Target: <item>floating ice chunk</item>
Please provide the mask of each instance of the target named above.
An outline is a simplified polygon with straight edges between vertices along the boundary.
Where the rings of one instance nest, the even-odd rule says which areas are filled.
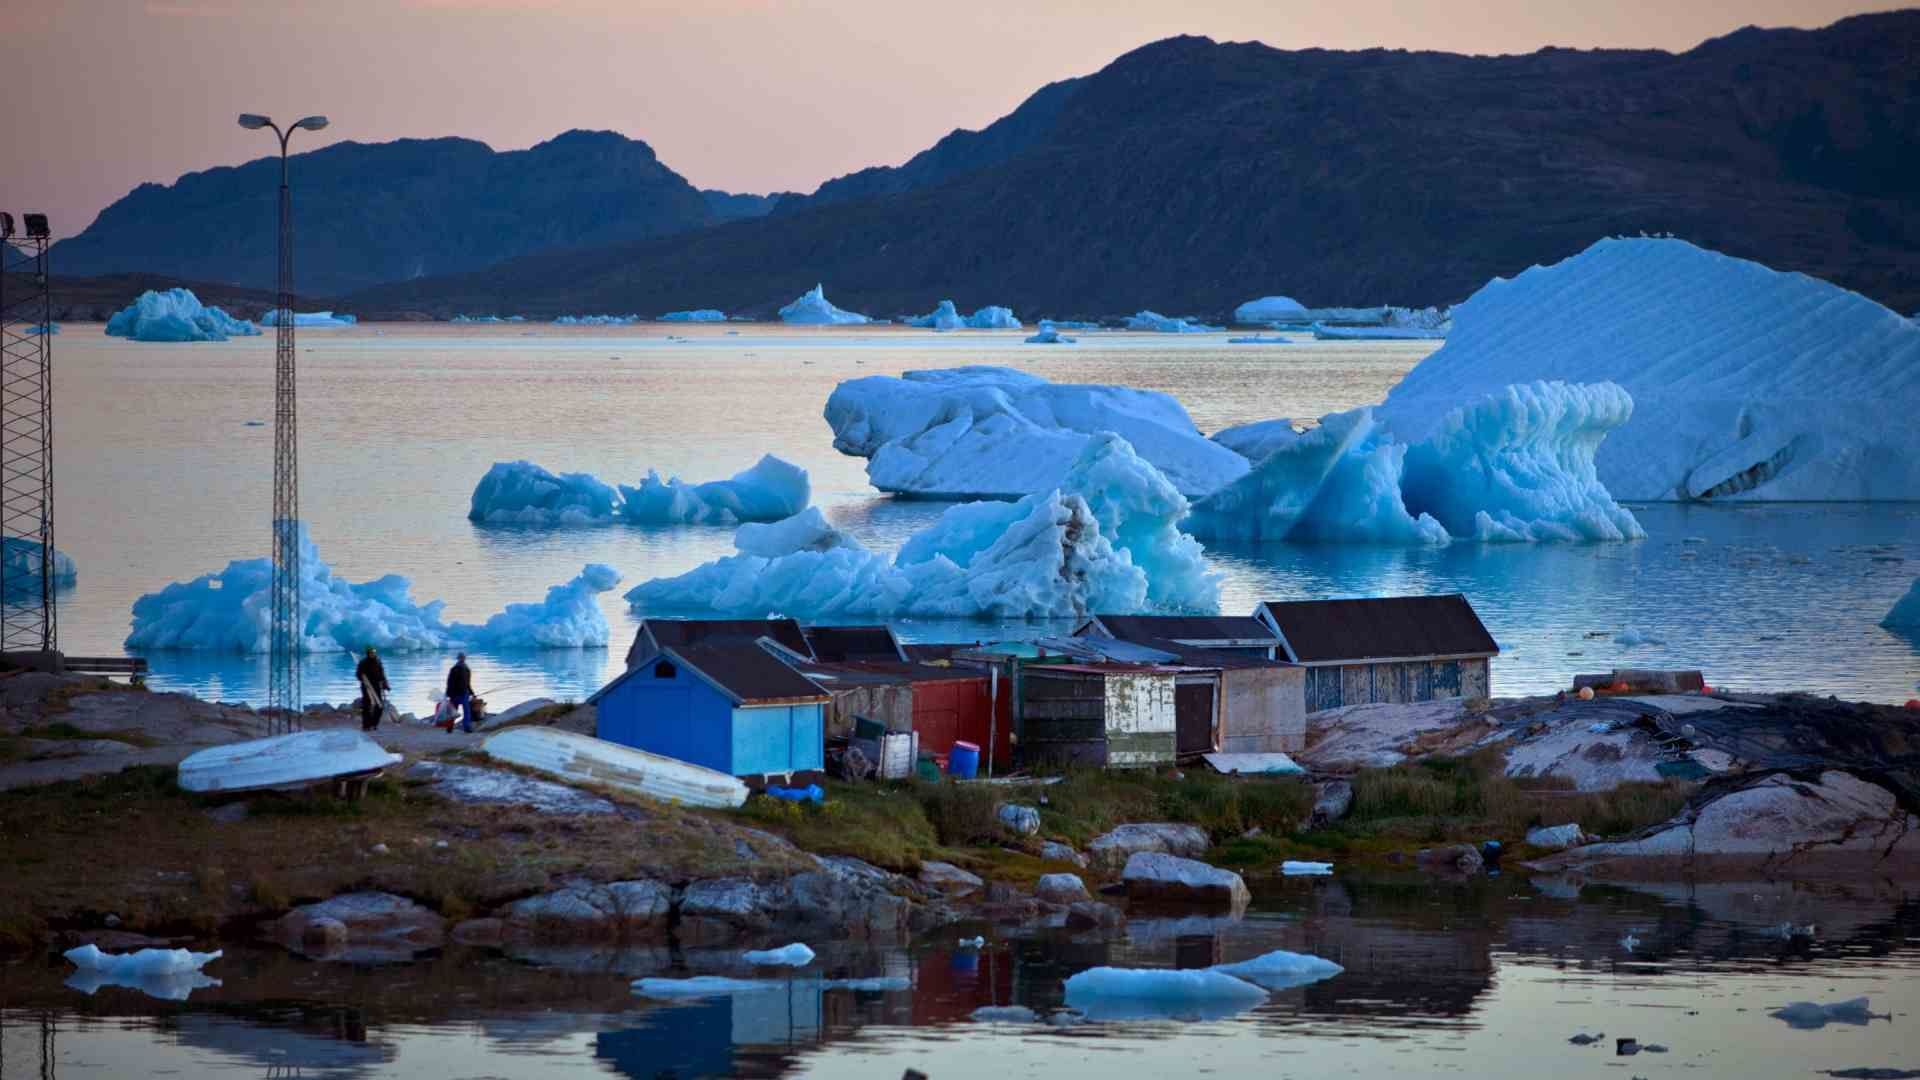
[[[1040,329],[1034,334],[1023,340],[1028,344],[1074,344],[1079,339],[1061,334],[1056,328],[1049,326]]]
[[[689,484],[676,477],[663,481],[654,471],[637,487],[619,486],[623,503],[619,511],[621,518],[636,524],[710,524],[727,525],[753,521],[773,521],[792,516],[806,507],[811,494],[807,471],[771,455],[765,455],[753,466],[727,480]]]
[[[1864,1026],[1874,1019],[1891,1019],[1887,1014],[1875,1014],[1870,1011],[1870,999],[1865,996],[1844,1001],[1825,1004],[1809,1002],[1795,1002],[1769,1013],[1771,1017],[1785,1021],[1790,1026],[1797,1029],[1820,1029],[1831,1023]]]
[[[978,309],[966,318],[966,327],[974,329],[1005,329],[1012,330],[1023,329],[1022,324],[1014,315],[1011,309],[1003,306],[990,305]]]
[[[41,577],[49,568],[43,566],[45,547],[37,541],[12,536],[0,538],[0,559],[4,559],[5,603],[38,602],[42,587]],[[51,562],[51,582],[55,588],[69,587],[77,583],[77,568],[73,558],[55,548]]]
[[[300,328],[342,328],[357,325],[357,317],[349,314],[337,314],[331,311],[293,313],[293,326]],[[257,322],[260,327],[278,327],[278,308],[265,311]]]
[[[802,943],[795,943],[778,949],[747,951],[741,957],[745,963],[758,966],[780,966],[803,967],[815,958],[815,952]]]
[[[905,324],[913,327],[933,329],[937,331],[948,331],[966,327],[966,320],[958,313],[953,301],[945,298],[939,302],[934,311],[926,315],[907,319]]]
[[[594,326],[617,325],[631,325],[642,321],[639,315],[630,313],[626,315],[617,315],[607,314],[578,316],[572,315],[564,315],[553,319],[555,325],[573,326],[578,325]]]
[[[1892,629],[1911,629],[1920,630],[1920,578],[1916,578],[1911,588],[1892,608],[1881,622],[1881,626]]]
[[[1228,975],[1254,983],[1271,990],[1302,986],[1338,975],[1345,970],[1341,965],[1319,957],[1282,950],[1277,950],[1244,961],[1215,965],[1208,970]]]
[[[1181,404],[1167,394],[1113,386],[1053,384],[1040,377],[1001,367],[965,367],[854,379],[839,384],[824,410],[840,452],[869,458],[868,479],[880,490],[930,496],[1012,498],[1056,488],[1093,433],[1115,432],[1189,497],[1212,492],[1247,472],[1246,459],[1202,437]]]
[[[525,460],[495,463],[476,486],[470,501],[469,520],[494,524],[582,525],[610,523],[615,519],[621,495],[611,486],[586,473],[556,474]]]
[[[960,948],[975,949],[982,949],[986,944],[986,939],[982,936],[977,936],[973,938],[964,938],[960,939],[956,942],[956,946]]]
[[[1210,1020],[1224,1018],[1260,1004],[1269,997],[1266,989],[1217,970],[1132,969],[1100,967],[1078,973],[1065,982],[1065,1003],[1092,1020],[1153,1019]]]
[[[953,506],[889,560],[828,523],[816,508],[774,525],[744,526],[735,534],[737,553],[675,577],[644,582],[625,595],[637,612],[722,612],[760,617],[774,612],[801,618],[925,616],[952,617],[1070,617],[1097,610],[1215,610],[1219,581],[1207,570],[1200,546],[1175,525],[1188,505],[1176,489],[1117,436],[1106,434],[1089,441],[1058,489],[1010,503],[972,503]]]
[[[743,980],[717,976],[695,976],[684,978],[651,977],[635,980],[631,985],[633,991],[644,996],[656,998],[691,998],[720,996],[743,993],[757,993],[782,988],[788,984],[781,980]]]
[[[1281,874],[1288,876],[1323,876],[1333,874],[1333,864],[1329,862],[1318,862],[1287,860],[1281,864]]]
[[[1164,316],[1150,310],[1143,309],[1134,315],[1127,317],[1124,321],[1125,327],[1130,330],[1164,333],[1198,333],[1215,332],[1221,329],[1184,318],[1175,318]]]
[[[727,321],[727,316],[724,312],[714,309],[696,309],[669,312],[659,316],[658,322],[685,322],[714,323]]]
[[[149,342],[225,341],[232,336],[254,336],[261,332],[253,323],[233,318],[220,308],[204,306],[193,292],[184,288],[175,288],[163,292],[145,291],[131,304],[111,317],[104,328],[107,335]]]
[[[1300,433],[1294,430],[1291,420],[1282,418],[1234,426],[1220,430],[1211,437],[1213,441],[1234,451],[1256,465],[1278,450],[1290,445],[1300,438]]]
[[[443,601],[420,603],[412,599],[409,579],[395,574],[356,585],[334,575],[301,522],[299,532],[301,584],[297,651],[305,653],[358,652],[370,645],[390,652],[466,648],[508,649],[605,646],[610,633],[592,595],[616,585],[619,575],[606,566],[589,565],[573,581],[550,590],[544,603],[512,605],[483,625],[445,625],[441,620]],[[132,629],[125,647],[138,650],[211,650],[253,653],[269,652],[271,563],[263,558],[232,561],[224,570],[139,597],[132,606]]]
[[[853,325],[873,322],[868,316],[839,309],[825,299],[822,285],[817,284],[814,288],[779,310],[779,315],[784,323],[802,325]]]
[[[1245,324],[1255,324],[1277,322],[1305,321],[1308,315],[1307,309],[1292,298],[1281,296],[1270,296],[1242,303],[1234,310],[1234,322]]]
[[[1254,335],[1250,336],[1232,337],[1227,339],[1229,344],[1256,345],[1268,345],[1293,344],[1292,339],[1278,336],[1271,336]]]
[[[1614,381],[1636,402],[1632,416],[1596,452],[1598,479],[1619,499],[1903,500],[1920,498],[1920,425],[1913,424],[1911,403],[1920,399],[1920,326],[1857,294],[1802,274],[1784,273],[1672,239],[1604,239],[1558,265],[1531,268],[1512,280],[1495,280],[1453,311],[1455,326],[1446,344],[1420,364],[1388,395],[1379,417],[1402,441],[1418,442],[1463,395],[1484,394],[1521,380]]]
[[[1613,643],[1630,648],[1646,645],[1651,646],[1662,646],[1667,643],[1636,628],[1629,627],[1614,636]]]
[[[984,1006],[976,1009],[969,1015],[973,1021],[983,1023],[1031,1024],[1039,1022],[1040,1016],[1033,1010],[1023,1006],[1013,1005],[1011,1006]]]
[[[64,956],[78,968],[119,977],[143,977],[173,975],[199,971],[208,963],[221,957],[224,951],[198,953],[183,949],[141,949],[131,953],[113,954],[104,952],[95,945],[87,944],[67,951]]]

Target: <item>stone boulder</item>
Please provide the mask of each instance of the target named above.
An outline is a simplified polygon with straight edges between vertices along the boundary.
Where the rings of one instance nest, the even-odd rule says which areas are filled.
[[[299,907],[280,918],[263,925],[266,937],[301,951],[331,953],[350,948],[409,955],[414,951],[436,948],[445,942],[447,922],[440,915],[404,897],[376,892],[359,892],[337,896],[322,902]]]
[[[921,864],[920,883],[946,896],[964,896],[980,890],[984,887],[983,879],[947,862],[928,861]]]
[[[1584,842],[1586,835],[1577,822],[1551,827],[1537,827],[1529,830],[1525,837],[1525,842],[1532,846],[1556,851],[1579,845]]]
[[[508,933],[549,941],[624,940],[663,936],[669,924],[674,898],[671,886],[650,880],[632,880],[606,884],[576,883],[553,892],[523,899],[509,906],[503,914]]]
[[[1315,788],[1315,802],[1309,818],[1309,827],[1320,827],[1344,818],[1350,810],[1353,802],[1353,790],[1350,782],[1342,778],[1317,784]]]
[[[1121,875],[1132,901],[1215,905],[1243,909],[1250,900],[1250,894],[1240,875],[1199,861],[1159,852],[1137,852],[1129,858]]]
[[[823,870],[798,873],[786,883],[784,907],[776,915],[776,924],[783,929],[843,932],[858,938],[896,934],[908,929],[913,904],[903,893],[913,888],[908,880],[857,860],[845,857],[824,861]]]
[[[1070,929],[1114,928],[1122,925],[1126,920],[1118,908],[1111,904],[1090,899],[1070,904],[1064,920],[1065,924]]]
[[[1204,854],[1212,844],[1206,832],[1193,825],[1161,823],[1121,825],[1110,832],[1095,838],[1089,845],[1087,854],[1092,866],[1106,873],[1114,873],[1123,869],[1134,854],[1141,853],[1159,853],[1191,858]]]
[[[1043,860],[1069,863],[1082,868],[1088,866],[1088,858],[1069,845],[1053,841],[1046,841],[1041,844],[1040,855]]]
[[[1478,873],[1484,868],[1485,860],[1479,850],[1467,844],[1454,844],[1417,851],[1414,861],[1422,868],[1433,872],[1468,875]]]
[[[998,818],[1005,827],[1017,835],[1028,836],[1037,834],[1041,825],[1040,814],[1036,808],[1017,804],[1007,804],[999,807],[997,813]]]
[[[1034,894],[1041,901],[1054,904],[1070,904],[1090,899],[1090,895],[1079,875],[1060,873],[1043,875],[1035,884]]]

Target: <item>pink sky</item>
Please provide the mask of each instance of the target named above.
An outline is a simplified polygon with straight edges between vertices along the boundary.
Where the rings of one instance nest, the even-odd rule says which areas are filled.
[[[1841,0],[1624,0],[1587,4],[1510,0],[1341,0],[1335,4],[1276,0],[983,0],[945,5],[896,0],[344,0],[306,4],[263,0],[0,0],[0,59],[7,71],[7,101],[0,114],[0,208],[51,213],[56,234],[78,233],[103,207],[138,183],[257,157],[270,150],[268,136],[234,126],[237,112],[258,109],[283,120],[318,111],[334,121],[322,138],[298,137],[295,146],[454,134],[481,139],[497,149],[524,148],[573,127],[614,129],[651,144],[664,162],[698,186],[741,191],[802,190],[866,165],[899,163],[955,127],[978,128],[1003,115],[1044,82],[1096,70],[1127,49],[1180,32],[1294,48],[1399,47],[1482,53],[1525,52],[1544,46],[1686,48],[1744,25],[1812,27],[1889,5]]]

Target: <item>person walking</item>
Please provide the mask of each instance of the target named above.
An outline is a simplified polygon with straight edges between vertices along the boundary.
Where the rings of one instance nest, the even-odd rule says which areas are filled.
[[[386,704],[385,695],[391,689],[383,666],[373,646],[368,646],[356,669],[356,677],[362,689],[362,731],[372,731],[378,726]]]
[[[446,699],[449,711],[447,725],[450,732],[454,723],[452,709],[458,707],[461,711],[461,730],[466,733],[472,733],[474,729],[473,695],[471,675],[466,656],[463,652],[458,654],[455,663],[448,672],[446,687]]]

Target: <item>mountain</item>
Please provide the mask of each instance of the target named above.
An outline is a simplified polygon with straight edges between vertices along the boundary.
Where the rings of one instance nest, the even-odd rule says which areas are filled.
[[[712,189],[702,189],[700,193],[716,223],[761,217],[771,212],[785,200],[800,197],[795,193],[785,192],[763,195],[731,193]]]
[[[1481,57],[1410,51],[1289,51],[1182,36],[1148,45],[1085,77],[1052,86],[982,133],[958,132],[901,167],[852,174],[765,216],[683,234],[510,261],[480,272],[384,286],[355,299],[360,308],[509,311],[722,309],[764,314],[822,280],[836,305],[877,314],[927,310],[945,296],[967,305],[1009,303],[1024,317],[1116,314],[1146,307],[1173,313],[1221,314],[1250,297],[1284,293],[1311,305],[1458,302],[1492,277],[1572,255],[1603,235],[1669,231],[1707,247],[1820,276],[1909,311],[1920,297],[1920,111],[1920,11],[1854,17],[1817,31],[1745,29],[1683,52],[1548,49],[1524,56]]]
[[[706,196],[661,162],[646,144],[615,133],[574,130],[526,150],[498,152],[477,141],[459,138],[407,139],[375,144],[342,142],[292,157],[296,279],[302,293],[336,294],[382,282],[475,270],[510,257],[552,249],[625,242],[697,228],[738,215],[716,213]],[[264,157],[243,165],[187,174],[171,185],[144,184],[105,209],[85,231],[53,248],[53,265],[62,276],[144,272],[272,289],[276,281],[278,160]]]

